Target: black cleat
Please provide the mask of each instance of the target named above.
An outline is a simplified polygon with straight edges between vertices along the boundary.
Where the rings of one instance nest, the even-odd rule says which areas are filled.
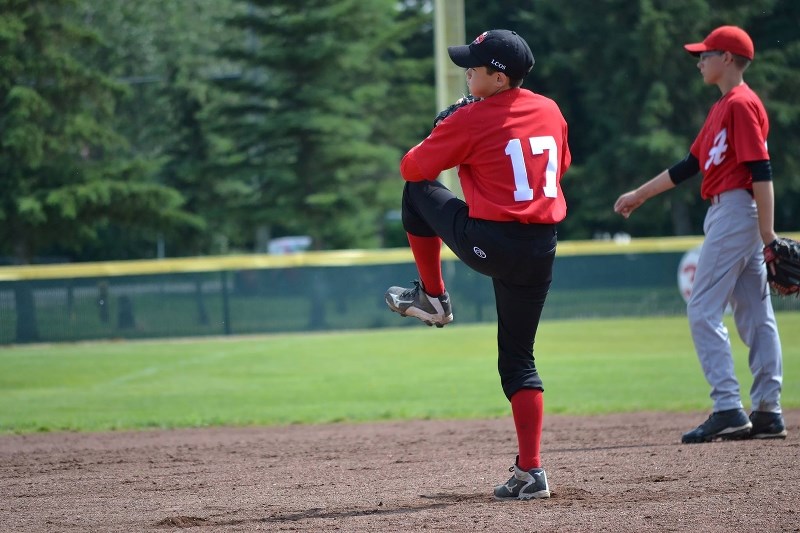
[[[688,432],[683,434],[682,439],[682,443],[697,443],[710,442],[716,439],[731,440],[749,438],[752,425],[743,409],[731,409],[729,410],[713,412],[703,424]]]
[[[750,432],[750,438],[755,439],[785,439],[787,435],[787,431],[785,427],[784,421],[781,413],[776,413],[761,411],[753,411],[749,418],[752,424],[752,428]]]

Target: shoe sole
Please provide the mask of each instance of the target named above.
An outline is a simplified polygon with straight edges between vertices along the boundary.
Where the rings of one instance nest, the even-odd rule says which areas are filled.
[[[391,311],[397,313],[403,317],[413,317],[418,319],[429,326],[435,326],[438,328],[442,328],[447,324],[453,321],[453,315],[451,314],[446,317],[441,321],[437,320],[431,315],[415,308],[409,308],[414,311],[405,313],[392,305],[388,298],[385,298],[387,305]]]
[[[764,440],[771,439],[785,439],[789,433],[785,430],[781,432],[777,433],[767,433],[751,434],[750,437],[752,439]]]
[[[750,438],[750,428],[749,426],[725,433],[720,433],[692,439],[682,438],[682,443],[687,444],[712,442],[717,439],[724,440],[740,440]]]
[[[500,497],[494,494],[494,499],[498,501],[530,500],[531,499],[545,499],[550,498],[551,495],[549,491],[540,491],[535,493],[525,493],[515,497]]]

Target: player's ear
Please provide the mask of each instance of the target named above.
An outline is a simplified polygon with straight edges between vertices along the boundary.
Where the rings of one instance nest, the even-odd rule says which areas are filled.
[[[511,88],[512,78],[510,77],[506,74],[502,74],[501,82],[503,86],[508,87],[506,88]]]

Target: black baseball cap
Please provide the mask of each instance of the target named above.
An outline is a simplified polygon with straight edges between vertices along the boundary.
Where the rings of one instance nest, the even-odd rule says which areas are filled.
[[[514,79],[524,78],[531,70],[535,61],[530,48],[524,39],[513,31],[502,29],[497,29],[484,32],[468,45],[452,46],[447,48],[451,60],[460,67],[467,68],[485,66],[490,66]]]

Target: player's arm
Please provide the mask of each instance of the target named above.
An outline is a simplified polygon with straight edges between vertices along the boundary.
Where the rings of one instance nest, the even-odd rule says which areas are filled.
[[[695,156],[690,153],[682,160],[636,189],[623,194],[619,197],[614,206],[614,210],[626,218],[646,201],[653,197],[673,188],[680,183],[699,173],[699,162]]]
[[[614,206],[614,211],[626,218],[636,209],[649,199],[675,187],[675,184],[670,177],[669,170],[665,170],[655,177],[634,190],[625,193],[618,198]]]
[[[405,181],[412,181],[435,180],[441,172],[461,164],[465,159],[470,150],[470,136],[465,133],[468,129],[468,125],[462,113],[455,113],[435,127],[428,137],[408,151],[401,161],[400,172]]]
[[[427,179],[423,171],[418,163],[414,152],[419,145],[418,145],[413,148],[401,159],[400,172],[404,180],[414,182],[419,181],[423,181]]]
[[[772,174],[769,160],[747,162],[746,164],[750,169],[753,181],[753,194],[757,205],[759,230],[763,243],[767,245],[773,242],[777,237],[774,228],[774,191],[772,181]]]

